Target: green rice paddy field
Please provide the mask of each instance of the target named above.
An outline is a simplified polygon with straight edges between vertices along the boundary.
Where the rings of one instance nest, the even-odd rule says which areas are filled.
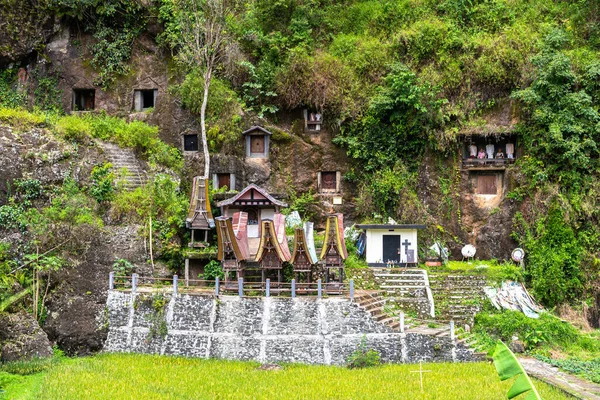
[[[351,370],[339,367],[292,365],[284,365],[284,370],[274,371],[257,370],[258,363],[130,354],[104,354],[93,357],[63,360],[44,372],[26,376],[9,375],[5,372],[0,372],[0,384],[4,382],[4,394],[0,394],[0,399],[152,399],[403,399],[505,399],[511,383],[499,381],[493,365],[489,363],[435,364],[423,364],[423,370],[431,371],[424,374],[424,392],[420,391],[419,374],[410,371],[418,370],[418,365],[387,365],[359,370]],[[569,398],[560,391],[540,382],[535,382],[544,400]]]

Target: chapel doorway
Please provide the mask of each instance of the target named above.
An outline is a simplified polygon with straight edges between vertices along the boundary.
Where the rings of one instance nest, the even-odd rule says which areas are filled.
[[[383,235],[383,241],[382,258],[384,263],[390,262],[399,263],[400,261],[400,251],[401,235]]]

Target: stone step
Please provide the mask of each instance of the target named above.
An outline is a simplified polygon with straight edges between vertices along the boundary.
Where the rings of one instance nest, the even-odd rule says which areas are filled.
[[[425,281],[422,279],[418,280],[412,279],[386,279],[382,282],[385,283],[392,283],[396,282],[403,283],[416,283],[424,286],[425,285]]]
[[[384,299],[380,300],[369,303],[365,306],[364,306],[367,311],[369,311],[385,305],[386,301],[387,300]]]

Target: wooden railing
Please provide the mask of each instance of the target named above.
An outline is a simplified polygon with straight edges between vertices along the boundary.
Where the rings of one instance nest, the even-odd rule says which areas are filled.
[[[318,297],[331,296],[348,296],[350,300],[354,298],[354,283],[353,279],[346,283],[317,281],[308,283],[304,282],[298,282],[294,279],[290,282],[278,282],[268,279],[264,282],[247,282],[242,279],[225,281],[218,278],[214,280],[196,280],[180,281],[177,275],[166,278],[160,278],[141,276],[134,274],[130,276],[120,276],[111,271],[109,275],[109,290],[142,291],[164,290],[178,293],[228,295],[237,295],[241,297],[265,297],[276,296],[281,297],[314,296]]]
[[[490,159],[486,158],[482,159],[472,158],[467,158],[462,160],[463,166],[466,167],[483,167],[502,166],[515,163],[515,159],[501,158]]]

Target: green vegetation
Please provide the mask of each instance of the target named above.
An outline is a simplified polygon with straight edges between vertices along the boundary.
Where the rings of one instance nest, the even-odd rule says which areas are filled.
[[[91,64],[97,71],[99,75],[95,83],[100,86],[107,87],[114,83],[117,78],[129,72],[130,68],[128,62],[131,56],[134,41],[145,27],[148,17],[146,10],[139,2],[132,0],[116,0],[108,2],[101,0],[45,0],[46,7],[51,11],[60,15],[64,15],[82,25],[85,30],[93,35],[96,42],[90,45],[89,50],[92,56]]]
[[[576,356],[585,358],[596,357],[600,352],[600,342],[597,335],[587,334],[581,332],[570,324],[546,312],[540,314],[540,317],[536,319],[527,317],[522,312],[505,310],[501,312],[497,311],[484,312],[476,315],[473,331],[482,342],[492,344],[498,339],[509,343],[515,335],[523,342],[527,351],[532,353],[544,355],[561,353],[567,356]]]
[[[564,360],[558,360],[543,356],[537,354],[536,358],[548,363],[570,373],[582,376],[582,377],[596,383],[600,383],[600,358],[587,361],[581,360],[577,358],[571,358]]]
[[[386,365],[365,369],[349,369],[337,367],[292,365],[285,365],[283,371],[263,371],[257,369],[257,363],[127,354],[105,354],[91,358],[66,360],[42,374],[34,375],[32,379],[26,380],[19,376],[9,375],[4,380],[5,397],[13,399],[47,398],[76,399],[85,391],[87,399],[97,399],[130,397],[151,399],[168,398],[178,399],[217,398],[263,399],[359,399],[413,397],[419,398],[488,399],[505,397],[513,381],[500,382],[493,366],[487,363],[423,364],[423,369],[432,371],[424,375],[424,394],[420,394],[419,375],[411,372],[415,370],[415,365]],[[563,393],[540,382],[535,382],[542,397],[547,400],[568,398]]]
[[[366,338],[364,335],[360,343],[355,351],[348,357],[347,364],[348,368],[353,369],[361,368],[374,367],[381,364],[381,356],[379,352],[373,349],[368,348]]]
[[[440,274],[447,274],[484,275],[490,283],[499,284],[506,280],[511,280],[519,282],[524,282],[524,272],[523,268],[519,265],[511,261],[500,262],[497,260],[475,260],[471,261],[451,261],[440,267],[428,267],[424,265],[419,266],[427,270],[431,273]]]
[[[47,128],[54,132],[58,137],[70,142],[85,144],[91,139],[98,139],[115,143],[124,148],[132,148],[143,158],[147,160],[152,167],[157,168],[161,166],[178,171],[184,166],[180,151],[176,148],[168,145],[161,140],[158,135],[158,128],[139,121],[126,122],[123,118],[114,117],[103,114],[70,115],[65,116],[37,111],[30,111],[20,108],[7,108],[0,105],[0,123],[9,125],[21,132],[23,132],[35,127]]]

